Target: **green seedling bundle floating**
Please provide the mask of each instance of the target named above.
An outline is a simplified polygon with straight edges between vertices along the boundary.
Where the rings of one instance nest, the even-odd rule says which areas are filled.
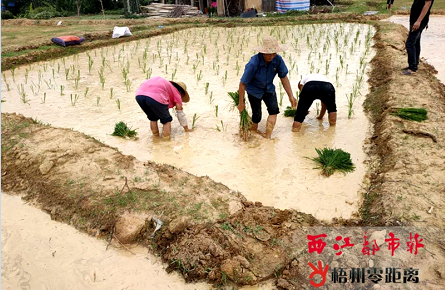
[[[396,112],[391,113],[392,115],[397,116],[403,119],[415,121],[420,122],[427,120],[427,110],[423,108],[400,108],[395,111]]]
[[[315,148],[316,151],[319,157],[312,158],[308,158],[319,164],[315,169],[322,169],[322,174],[328,177],[334,173],[335,171],[339,171],[345,173],[351,172],[355,170],[355,167],[350,157],[350,153],[345,152],[341,149],[337,149],[327,148],[319,149]]]
[[[240,136],[246,141],[250,134],[250,129],[253,123],[246,109],[245,109],[241,112],[240,117],[240,122],[239,126],[240,132]],[[237,92],[228,92],[228,94],[233,101],[233,103],[232,110],[236,110],[239,104],[239,91],[235,91]]]
[[[135,130],[133,130],[127,126],[127,124],[122,121],[117,123],[116,122],[114,132],[110,135],[114,136],[124,137],[133,137],[137,136],[136,128]]]

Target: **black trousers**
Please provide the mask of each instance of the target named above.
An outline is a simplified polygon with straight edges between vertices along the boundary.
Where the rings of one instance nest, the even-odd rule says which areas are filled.
[[[421,24],[421,25],[418,30],[414,31],[412,31],[412,24],[410,24],[410,31],[408,37],[406,41],[406,49],[408,56],[408,61],[409,69],[413,71],[417,71],[420,58],[420,53],[421,49],[420,44],[421,39],[421,35],[426,26],[426,24]]]

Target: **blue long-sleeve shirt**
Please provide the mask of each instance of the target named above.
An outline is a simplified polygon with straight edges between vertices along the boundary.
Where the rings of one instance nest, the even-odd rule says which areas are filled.
[[[288,71],[284,61],[280,55],[276,55],[267,67],[261,52],[252,57],[245,67],[244,73],[240,81],[246,85],[246,91],[251,95],[257,98],[261,99],[265,92],[275,93],[275,87],[273,84],[274,79],[277,74],[281,78],[287,77]]]

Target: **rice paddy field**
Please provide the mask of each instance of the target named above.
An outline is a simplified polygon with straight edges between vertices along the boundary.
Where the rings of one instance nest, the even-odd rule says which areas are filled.
[[[445,266],[443,243],[444,188],[445,88],[440,82],[443,67],[431,48],[437,46],[441,18],[433,16],[422,41],[422,59],[416,76],[406,77],[399,72],[406,64],[405,43],[407,31],[403,26],[380,20],[385,16],[361,16],[349,13],[331,13],[295,17],[254,19],[241,22],[236,19],[164,19],[164,29],[149,20],[137,20],[134,37],[115,40],[106,39],[108,21],[97,21],[99,33],[93,35],[81,46],[70,49],[25,44],[17,49],[4,51],[1,92],[2,106],[2,247],[2,283],[7,288],[45,288],[64,289],[76,284],[79,289],[142,288],[171,289],[310,289],[312,269],[315,256],[330,268],[325,285],[330,289],[356,289],[356,284],[336,284],[329,278],[336,267],[358,268],[389,267],[398,269],[419,268],[419,284],[404,283],[405,289],[442,289]],[[291,132],[293,118],[285,117],[284,112],[290,103],[277,77],[275,83],[280,112],[271,141],[253,132],[246,141],[239,134],[239,113],[233,110],[233,98],[246,64],[266,35],[273,35],[289,49],[280,54],[286,63],[294,96],[298,98],[297,85],[302,76],[309,73],[325,74],[335,87],[338,118],[336,127],[330,127],[326,117],[321,121],[315,119],[321,104],[313,104],[300,132]],[[135,91],[144,80],[156,76],[185,82],[192,99],[183,107],[193,132],[186,133],[175,119],[172,124],[172,140],[162,141],[152,137],[147,118],[135,101]],[[328,233],[323,255],[308,252],[308,234]],[[349,237],[356,246],[345,248],[340,257],[333,246],[336,236]],[[413,254],[405,241],[416,232],[425,246]],[[368,256],[362,250],[364,235],[378,244],[380,250]],[[400,245],[392,256],[385,240],[392,231],[400,240]],[[17,38],[30,33],[16,20],[9,23],[9,31],[19,31]],[[361,288],[389,288],[381,281],[378,286],[367,277]],[[37,24],[30,20],[34,31],[52,25],[51,20]],[[267,113],[265,105],[259,129],[264,133]],[[74,20],[63,29],[75,29],[84,22]],[[342,163],[328,161],[335,154]],[[372,5],[355,2],[359,7]],[[389,19],[401,23],[407,19]]]
[[[248,199],[282,209],[291,208],[328,220],[334,217],[349,218],[358,208],[360,199],[359,195],[366,172],[364,145],[370,124],[363,112],[362,103],[368,91],[367,78],[368,64],[374,54],[372,47],[375,28],[365,24],[336,23],[286,26],[223,28],[212,27],[183,30],[170,34],[94,50],[68,57],[23,66],[2,73],[2,112],[16,112],[56,127],[68,128],[85,133],[138,159],[170,164],[196,175],[207,176],[243,193]],[[263,36],[272,35],[289,48],[281,54],[289,70],[289,77],[294,94],[298,98],[297,85],[302,76],[309,73],[325,74],[335,87],[338,116],[337,127],[329,127],[327,116],[320,122],[315,118],[321,104],[314,102],[300,133],[291,133],[293,118],[283,117],[284,109],[291,104],[277,77],[275,81],[276,91],[281,111],[271,141],[254,134],[245,142],[238,135],[239,114],[231,110],[231,100],[227,93],[236,91],[246,63],[254,53],[253,48],[260,45]],[[172,125],[172,141],[160,142],[152,138],[148,120],[134,99],[136,89],[144,80],[155,75],[186,83],[192,100],[184,107],[190,127],[194,126],[195,132],[186,134],[176,119]],[[340,148],[350,153],[357,170],[346,175],[338,173],[328,178],[321,175],[314,162],[309,159],[316,156],[315,148]],[[111,135],[115,124],[123,120],[131,129],[137,129],[139,139],[122,139]],[[263,118],[259,127],[264,132],[267,110],[263,104]]]

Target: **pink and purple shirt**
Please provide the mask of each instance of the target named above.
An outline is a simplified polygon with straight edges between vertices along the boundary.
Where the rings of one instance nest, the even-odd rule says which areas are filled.
[[[173,108],[177,104],[182,105],[182,100],[181,95],[177,89],[167,80],[161,77],[154,77],[141,84],[136,93],[136,96],[141,95],[149,97],[160,103],[168,106],[168,108]]]

